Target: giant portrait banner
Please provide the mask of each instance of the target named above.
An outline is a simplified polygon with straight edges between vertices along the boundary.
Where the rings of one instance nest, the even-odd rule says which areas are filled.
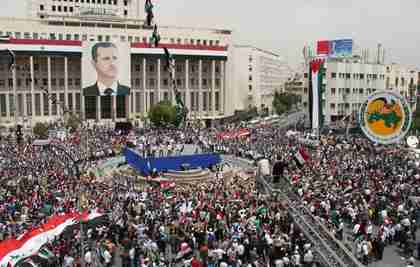
[[[128,95],[131,87],[131,78],[130,47],[128,42],[83,42],[82,59],[82,95],[87,96]]]

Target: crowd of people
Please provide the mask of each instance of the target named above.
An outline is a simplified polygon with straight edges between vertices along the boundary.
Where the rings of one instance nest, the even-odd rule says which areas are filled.
[[[27,143],[19,146],[3,140],[0,146],[0,174],[4,185],[0,191],[0,240],[15,238],[46,221],[51,215],[78,210],[81,191],[85,200],[84,208],[106,214],[107,219],[86,225],[82,231],[77,227],[64,232],[59,238],[48,243],[46,249],[52,251],[56,260],[51,266],[79,266],[82,260],[89,266],[233,266],[308,266],[320,265],[310,243],[286,211],[285,204],[256,191],[254,170],[235,169],[231,178],[219,174],[224,166],[219,166],[212,181],[192,185],[164,184],[151,181],[140,183],[135,172],[117,173],[107,179],[99,179],[83,171],[121,152],[121,147],[130,141],[146,158],[181,154],[184,144],[195,144],[205,151],[217,152],[252,159],[266,158],[273,164],[279,160],[288,165],[284,174],[307,207],[317,219],[327,225],[336,238],[343,241],[364,264],[382,259],[384,247],[396,243],[407,257],[420,256],[419,251],[415,252],[417,226],[420,219],[419,199],[420,193],[418,185],[420,174],[411,155],[401,148],[384,148],[373,145],[361,136],[344,142],[333,136],[324,136],[322,144],[308,149],[312,158],[302,166],[292,165],[294,154],[301,145],[295,137],[286,137],[284,130],[268,125],[250,129],[250,135],[241,138],[225,139],[217,138],[217,133],[226,129],[222,127],[202,131],[193,127],[184,130],[171,129],[143,130],[130,139],[116,131],[99,127],[78,131],[60,140],[52,138],[51,142],[63,149],[46,148]],[[63,162],[68,156],[80,166],[81,177],[75,176]],[[351,229],[350,235],[345,229]]]

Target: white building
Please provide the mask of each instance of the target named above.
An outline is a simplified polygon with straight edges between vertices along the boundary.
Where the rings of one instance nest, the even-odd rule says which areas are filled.
[[[235,45],[231,53],[233,60],[233,64],[231,86],[234,92],[231,104],[235,110],[245,110],[251,107],[257,107],[258,111],[265,110],[272,110],[273,95],[276,91],[281,92],[284,90],[284,85],[291,73],[290,69],[282,58],[278,54],[251,46]]]
[[[389,65],[370,63],[363,63],[358,59],[339,59],[327,58],[325,64],[326,70],[323,82],[325,89],[322,94],[322,100],[321,102],[324,119],[324,125],[331,125],[347,116],[356,116],[362,103],[366,100],[369,95],[377,90],[395,90],[407,99],[411,104],[412,109],[415,109],[416,94],[415,87],[418,83],[417,71],[394,64]],[[304,74],[305,79],[304,94],[308,95],[308,75],[309,67]],[[303,103],[304,107],[308,108],[308,102],[304,100]]]
[[[0,35],[7,35],[11,38],[0,45],[0,50],[12,49],[17,56],[17,68],[10,71],[7,66],[7,58],[5,54],[0,54],[0,122],[9,123],[17,120],[40,121],[55,120],[61,116],[60,108],[50,102],[42,89],[46,89],[71,111],[86,118],[86,108],[81,95],[83,81],[82,64],[83,42],[107,41],[129,43],[131,72],[131,91],[129,97],[124,100],[125,110],[119,111],[113,105],[112,120],[134,118],[146,115],[152,105],[164,99],[175,99],[168,82],[169,76],[164,69],[164,54],[162,48],[154,48],[150,43],[152,30],[144,27],[144,0],[29,0],[28,18],[0,18]],[[233,114],[229,98],[232,93],[229,85],[228,48],[231,44],[231,31],[222,29],[191,28],[174,26],[160,26],[161,45],[168,47],[175,58],[175,70],[176,84],[189,111],[190,118],[213,119],[222,118]],[[99,98],[96,102],[96,120],[102,120]]]

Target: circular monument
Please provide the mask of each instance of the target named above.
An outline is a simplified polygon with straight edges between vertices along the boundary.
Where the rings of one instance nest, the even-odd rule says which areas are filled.
[[[398,142],[403,137],[406,135],[410,128],[412,118],[410,107],[405,99],[397,93],[389,91],[377,91],[369,96],[365,102],[361,105],[358,117],[360,127],[366,136],[373,142],[381,144],[390,144]]]

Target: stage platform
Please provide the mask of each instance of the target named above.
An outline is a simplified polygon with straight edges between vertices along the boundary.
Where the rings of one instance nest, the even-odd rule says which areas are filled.
[[[159,172],[180,171],[183,169],[183,166],[188,166],[189,169],[193,169],[202,168],[202,169],[209,168],[221,162],[221,158],[219,154],[214,153],[202,154],[190,154],[188,155],[184,153],[195,153],[195,147],[189,147],[185,149],[183,154],[177,156],[161,157],[150,157],[144,158],[139,152],[132,149],[126,147],[123,152],[127,163],[138,171],[143,175],[146,176],[150,175],[153,169],[155,169]]]

